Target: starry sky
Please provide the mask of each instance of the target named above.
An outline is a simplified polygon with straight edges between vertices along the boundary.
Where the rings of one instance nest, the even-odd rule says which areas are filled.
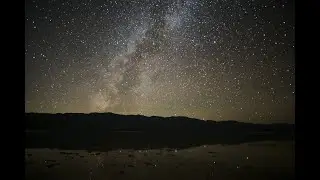
[[[140,114],[148,116],[184,116],[207,120],[234,120],[248,122],[284,122],[295,123],[295,16],[293,0],[161,0],[104,0],[69,0],[65,1],[51,0],[26,0],[25,5],[25,112],[63,113],[70,112],[80,113],[101,112],[111,112],[121,114]]]

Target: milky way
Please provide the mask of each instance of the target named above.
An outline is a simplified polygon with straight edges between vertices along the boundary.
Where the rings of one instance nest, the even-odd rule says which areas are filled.
[[[294,122],[295,77],[294,34],[294,1],[250,1],[238,0],[228,1],[224,0],[150,1],[38,1],[26,1],[25,25],[26,97],[25,112],[48,112],[52,113],[79,112],[110,112],[124,114],[135,114],[165,116],[184,116],[214,120],[234,120],[260,122]]]

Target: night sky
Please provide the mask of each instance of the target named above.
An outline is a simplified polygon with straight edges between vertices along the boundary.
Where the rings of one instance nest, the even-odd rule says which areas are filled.
[[[148,116],[185,116],[208,120],[235,120],[249,122],[284,122],[295,123],[295,46],[294,1],[290,0],[187,0],[183,1],[173,0],[161,1],[151,0],[121,1],[81,0],[77,1],[39,0],[27,0],[25,6],[25,112],[63,113],[70,112],[82,113],[97,112],[110,112],[122,114],[140,114]]]

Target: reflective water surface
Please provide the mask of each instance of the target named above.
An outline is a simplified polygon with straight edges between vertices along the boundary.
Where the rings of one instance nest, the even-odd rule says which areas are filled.
[[[229,180],[236,179],[273,179],[294,179],[294,156],[294,141],[285,141],[279,142],[267,141],[265,142],[247,143],[236,145],[206,145],[185,149],[163,149],[141,150],[122,149],[106,152],[90,152],[83,150],[77,150],[39,149],[26,149],[25,156],[26,179],[98,179],[112,179],[120,180],[124,179],[153,180],[182,179],[186,180],[217,179]]]

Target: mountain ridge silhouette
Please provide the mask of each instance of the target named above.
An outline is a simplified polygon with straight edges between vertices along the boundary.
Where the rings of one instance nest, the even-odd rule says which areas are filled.
[[[180,116],[163,117],[157,116],[129,115],[123,115],[112,113],[58,113],[54,114],[46,113],[25,113],[26,131],[26,148],[46,148],[69,149],[84,149],[88,150],[95,149],[101,151],[107,151],[111,149],[128,148],[132,149],[157,148],[171,147],[172,148],[185,148],[205,144],[237,144],[247,142],[273,140],[271,141],[290,140],[294,140],[294,124],[279,123],[267,124],[257,124],[235,121],[234,120],[222,121],[202,120]]]

